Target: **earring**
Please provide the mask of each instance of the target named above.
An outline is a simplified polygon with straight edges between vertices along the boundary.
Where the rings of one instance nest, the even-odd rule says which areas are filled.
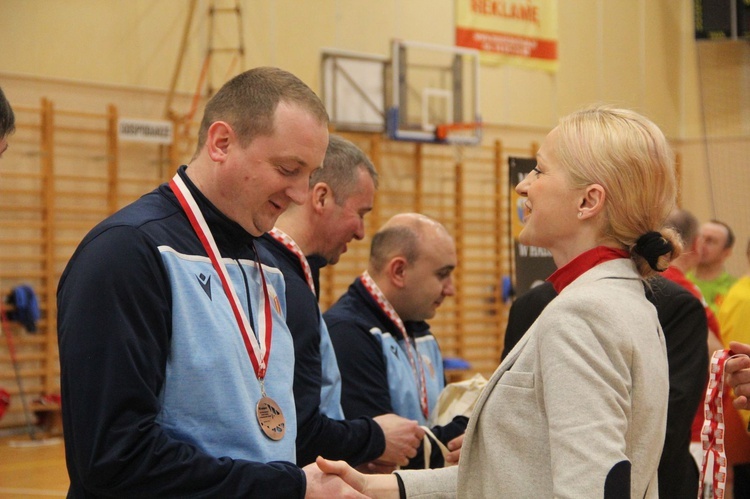
[[[579,217],[577,218],[581,218],[583,214],[583,213],[579,211],[577,216]]]

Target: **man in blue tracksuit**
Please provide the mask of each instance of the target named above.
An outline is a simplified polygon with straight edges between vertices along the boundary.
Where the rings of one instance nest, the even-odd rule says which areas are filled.
[[[310,173],[322,163],[328,139],[326,111],[314,93],[295,76],[276,68],[258,68],[242,73],[225,84],[206,106],[195,156],[173,179],[97,225],[82,241],[62,275],[58,290],[58,322],[63,418],[71,497],[285,497],[359,495],[339,481],[324,479],[315,464],[300,470],[295,462],[296,413],[293,396],[293,343],[285,321],[286,308],[283,277],[271,261],[260,260],[254,247],[255,239],[270,228],[289,204],[303,202]]]
[[[368,269],[352,283],[347,291],[324,315],[336,353],[342,379],[342,406],[347,417],[371,416],[391,412],[426,425],[444,384],[442,357],[438,345],[425,320],[433,317],[444,298],[455,294],[451,275],[456,265],[455,243],[444,227],[433,219],[419,214],[410,213],[393,216],[373,237]],[[464,433],[468,419],[460,415],[446,426],[432,428],[437,438],[445,444]],[[443,458],[437,446],[433,446],[430,467],[443,466]],[[419,452],[408,467],[424,467],[423,455]]]
[[[352,239],[364,238],[364,217],[372,208],[377,179],[377,175],[371,162],[355,144],[331,134],[323,167],[312,174],[306,201],[301,205],[292,207],[280,217],[274,229],[260,239],[259,243],[277,262],[286,282],[287,322],[294,341],[295,353],[294,393],[297,411],[297,463],[302,466],[314,461],[318,455],[335,460],[345,460],[353,466],[375,460],[392,465],[405,465],[415,454],[423,433],[416,422],[391,414],[366,416],[345,420],[341,404],[341,379],[334,351],[318,305],[319,275],[321,266],[337,263]]]

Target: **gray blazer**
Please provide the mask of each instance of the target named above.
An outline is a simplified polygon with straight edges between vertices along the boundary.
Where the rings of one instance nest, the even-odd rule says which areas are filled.
[[[423,471],[399,471],[409,497],[595,498],[626,492],[629,484],[631,497],[658,497],[657,470],[665,434],[668,393],[668,370],[664,337],[654,308],[645,298],[642,284],[631,260],[618,259],[601,264],[586,272],[565,288],[547,307],[494,373],[479,399],[468,426],[458,467]]]

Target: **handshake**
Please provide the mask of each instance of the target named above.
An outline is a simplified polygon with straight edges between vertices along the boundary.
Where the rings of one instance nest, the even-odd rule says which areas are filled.
[[[392,414],[386,414],[374,418],[385,434],[386,445],[384,453],[375,461],[361,465],[356,469],[343,461],[333,461],[318,457],[316,462],[302,468],[307,478],[306,499],[314,498],[329,499],[333,497],[348,498],[398,499],[400,495],[397,477],[391,472],[408,463],[410,458],[414,458],[427,432],[414,421]],[[447,443],[448,452],[444,456],[446,466],[458,463],[464,436],[463,434]]]

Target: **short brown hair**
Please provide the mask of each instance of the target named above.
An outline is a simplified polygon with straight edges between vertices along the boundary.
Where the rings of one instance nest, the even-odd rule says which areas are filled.
[[[727,238],[725,242],[724,249],[732,248],[734,246],[736,238],[734,233],[730,226],[726,223],[716,219],[711,219],[709,222],[713,224],[719,225],[725,228],[727,232]]]
[[[676,208],[670,214],[665,222],[665,226],[674,228],[681,239],[684,246],[688,248],[691,247],[699,231],[699,223],[696,217],[687,210]]]
[[[381,227],[373,237],[370,250],[370,266],[374,272],[378,273],[382,272],[388,262],[395,256],[402,256],[408,264],[413,264],[419,259],[424,248],[423,236],[428,229],[438,227],[447,234],[447,230],[440,222],[429,216],[417,213],[402,213],[393,216]]]
[[[274,130],[274,117],[279,102],[295,103],[308,111],[322,124],[327,125],[329,120],[325,107],[315,93],[301,80],[287,71],[273,67],[259,67],[241,73],[225,83],[206,105],[200,127],[196,155],[205,144],[209,127],[216,121],[225,121],[232,127],[242,146],[247,146],[256,136],[271,135]]]

